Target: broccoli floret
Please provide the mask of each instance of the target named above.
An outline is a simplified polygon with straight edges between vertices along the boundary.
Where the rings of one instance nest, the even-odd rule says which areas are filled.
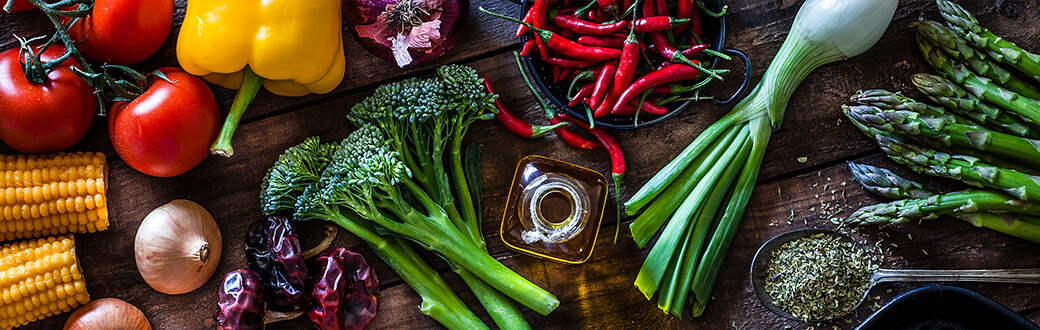
[[[337,144],[321,144],[319,137],[310,137],[300,144],[288,149],[281,155],[265,177],[261,185],[260,197],[263,212],[269,215],[284,213],[292,213],[296,198],[307,186],[318,182],[325,167],[332,161],[332,157],[338,146]]]

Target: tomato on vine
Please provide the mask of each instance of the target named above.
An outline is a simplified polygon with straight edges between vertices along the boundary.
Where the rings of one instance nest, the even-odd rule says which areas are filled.
[[[30,81],[26,76],[19,58],[20,49],[16,48],[0,53],[0,140],[16,150],[27,153],[37,153],[61,150],[72,146],[84,136],[98,107],[98,101],[91,86],[72,71],[72,67],[80,68],[74,61],[66,60],[44,76],[41,83]],[[39,55],[43,61],[49,61],[61,56],[67,51],[62,45],[53,45]]]
[[[111,108],[108,121],[109,135],[114,148],[122,160],[136,170],[152,176],[169,177],[181,174],[196,166],[210,154],[209,147],[216,138],[220,128],[221,118],[215,97],[204,81],[177,68],[162,68],[165,79],[153,76],[151,84],[142,94],[131,101],[115,102]]]

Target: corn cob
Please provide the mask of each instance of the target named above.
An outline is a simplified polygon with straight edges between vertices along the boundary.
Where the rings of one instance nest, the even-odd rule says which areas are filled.
[[[14,155],[0,156],[0,239],[10,240],[58,235],[68,233],[88,233],[106,229],[108,225],[108,214],[105,196],[107,169],[104,155],[100,153],[88,153],[80,152],[68,154],[62,152],[43,155]]]
[[[66,312],[90,301],[75,251],[74,238],[70,235],[55,237],[49,237],[9,243],[0,248],[0,315],[0,329],[11,329],[49,316]]]

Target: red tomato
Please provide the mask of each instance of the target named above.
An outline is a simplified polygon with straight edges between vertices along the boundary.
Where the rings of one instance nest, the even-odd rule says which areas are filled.
[[[188,74],[178,68],[162,68],[162,72],[175,84],[157,78],[143,94],[132,101],[114,103],[109,115],[108,130],[114,148],[122,160],[138,171],[157,177],[169,177],[179,175],[198,165],[209,153],[209,148],[219,132],[221,120],[217,102],[209,87],[198,77]]]
[[[179,175],[197,166],[209,153],[209,148],[220,129],[220,112],[209,86],[198,77],[186,73],[176,68],[162,68],[162,72],[175,83],[156,78],[146,93],[129,102],[115,102],[108,116],[108,135],[112,140],[112,145],[123,160],[136,170],[152,176],[169,177]]]
[[[74,60],[66,60],[56,69],[49,73],[47,81],[43,84],[36,84],[26,79],[18,58],[19,49],[15,48],[0,53],[0,140],[19,151],[27,153],[35,153],[55,151],[67,148],[79,141],[85,134],[97,110],[98,102],[91,87],[71,70]],[[61,56],[66,50],[62,45],[53,45],[42,54],[41,58],[45,61]]]
[[[78,47],[82,54],[92,60],[103,63],[125,65],[137,63],[149,57],[159,49],[170,34],[173,18],[174,0],[96,0],[91,14],[81,19],[69,29],[69,35],[78,42],[82,41]],[[64,24],[70,18],[62,18]]]

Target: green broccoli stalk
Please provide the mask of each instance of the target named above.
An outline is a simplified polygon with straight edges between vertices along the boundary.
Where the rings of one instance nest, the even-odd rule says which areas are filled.
[[[389,143],[378,129],[372,126],[363,126],[343,141],[318,183],[320,190],[309,197],[306,191],[300,201],[315,201],[323,205],[336,205],[350,210],[391,232],[410,239],[428,249],[438,253],[452,263],[471,272],[485,282],[515,300],[544,315],[556,308],[559,303],[555,297],[517,274],[494,259],[483,249],[479,247],[452,223],[445,211],[415,182],[409,176],[410,172],[396,151],[391,150]],[[297,213],[305,206],[297,203]],[[417,206],[413,206],[409,200],[414,200]]]
[[[322,200],[313,198],[325,169],[331,161],[338,144],[321,144],[317,137],[312,137],[284,152],[269,171],[262,184],[260,198],[264,214],[294,214],[295,221],[323,220],[335,223],[360,237],[411,287],[422,297],[421,311],[450,329],[481,329],[486,327],[452,290],[438,273],[424,261],[405,239],[394,235],[381,235],[372,223],[349,210],[334,205],[321,203]]]
[[[479,248],[484,249],[485,245],[480,227],[481,222],[467,178],[467,174],[462,164],[462,141],[470,124],[478,120],[493,119],[493,101],[498,96],[484,92],[482,80],[472,68],[459,65],[449,65],[438,68],[436,78],[424,79],[411,79],[380,86],[373,95],[354,106],[348,117],[356,126],[373,125],[391,140],[389,147],[398,153],[406,167],[410,169],[414,183],[442,209],[452,224]],[[465,269],[449,260],[453,268],[473,291],[500,328],[530,328],[512,301]],[[447,167],[444,161],[445,154],[448,158]]]

